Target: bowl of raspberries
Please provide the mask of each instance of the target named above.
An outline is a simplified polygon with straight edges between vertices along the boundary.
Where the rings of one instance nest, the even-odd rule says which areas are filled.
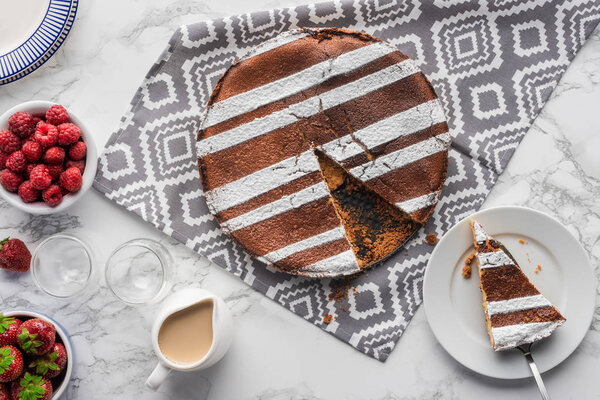
[[[62,211],[74,204],[89,188],[93,181],[97,165],[97,157],[96,148],[89,131],[78,117],[61,105],[45,101],[31,101],[14,106],[0,117],[0,193],[7,202],[23,211],[33,214],[49,214]]]
[[[66,390],[72,374],[73,367],[72,346],[68,336],[62,327],[50,318],[36,312],[24,311],[13,311],[0,314],[0,400],[16,400],[39,399],[43,400],[58,399]]]

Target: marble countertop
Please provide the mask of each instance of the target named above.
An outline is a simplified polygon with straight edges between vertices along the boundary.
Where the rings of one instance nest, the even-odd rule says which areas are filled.
[[[68,231],[84,237],[95,247],[97,269],[101,269],[112,249],[124,241],[141,237],[155,238],[167,246],[177,259],[175,289],[194,284],[208,289],[223,297],[234,313],[236,329],[233,346],[222,362],[204,372],[172,374],[157,393],[145,389],[144,382],[156,363],[148,335],[156,306],[129,307],[112,297],[100,279],[81,297],[66,301],[50,299],[36,288],[29,273],[19,276],[0,271],[0,298],[2,309],[25,308],[43,311],[59,320],[70,332],[76,351],[74,378],[65,399],[206,399],[486,399],[539,398],[533,379],[507,382],[484,378],[460,366],[435,340],[421,308],[386,363],[381,363],[358,352],[249,288],[248,286],[91,190],[68,213],[43,217],[26,215],[0,201],[0,236],[16,235],[34,247],[40,240],[55,232]],[[0,88],[0,111],[32,98],[50,100],[70,106],[92,128],[99,147],[107,141],[149,67],[157,59],[177,25],[249,11],[301,4],[307,0],[208,1],[160,0],[83,1],[69,40],[47,64],[25,79]],[[600,273],[600,156],[600,28],[579,53],[516,153],[483,207],[519,204],[546,212],[562,221],[589,252],[597,277]],[[580,347],[565,362],[543,376],[554,399],[600,399],[600,312],[598,308],[591,328]]]

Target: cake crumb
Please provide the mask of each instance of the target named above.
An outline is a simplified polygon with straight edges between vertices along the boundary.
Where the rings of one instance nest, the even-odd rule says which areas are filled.
[[[465,259],[463,268],[462,269],[462,275],[465,279],[469,279],[471,277],[472,271],[472,264],[476,255],[476,251],[474,251]]]
[[[425,239],[429,245],[435,245],[438,241],[437,235],[434,233],[429,233],[431,234],[427,234]]]
[[[523,239],[519,239],[519,243],[524,244],[528,244],[528,241],[527,241]]]
[[[538,274],[542,269],[541,265],[539,264],[537,264],[537,266],[535,270],[534,269],[535,274]]]
[[[323,322],[326,324],[327,324],[331,323],[334,318],[332,315],[328,313],[327,312],[323,318]],[[336,320],[337,318],[337,317],[335,318]]]
[[[469,279],[471,277],[472,271],[472,266],[468,264],[465,264],[462,269],[462,275],[465,279]]]

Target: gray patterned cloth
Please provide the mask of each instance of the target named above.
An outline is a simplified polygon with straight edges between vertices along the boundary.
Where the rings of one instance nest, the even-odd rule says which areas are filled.
[[[422,279],[432,247],[422,241],[427,232],[442,235],[453,225],[479,208],[531,124],[576,53],[600,20],[600,3],[596,0],[426,0],[348,0],[247,14],[184,26],[177,30],[159,60],[153,65],[131,103],[131,107],[110,139],[101,158],[95,187],[110,199],[211,260],[270,298],[362,352],[381,361],[386,360],[422,301]],[[341,282],[289,276],[273,270],[250,258],[224,235],[208,210],[203,197],[195,159],[195,136],[203,110],[214,85],[228,66],[252,47],[291,28],[333,26],[364,31],[390,42],[417,61],[431,80],[446,110],[454,140],[450,154],[449,173],[439,204],[427,225],[405,249],[383,264],[348,283],[352,289],[338,301],[329,299]],[[326,313],[338,316],[330,324],[322,322]]]

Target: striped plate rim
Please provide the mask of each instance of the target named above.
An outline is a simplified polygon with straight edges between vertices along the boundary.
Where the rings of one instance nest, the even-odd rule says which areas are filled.
[[[47,12],[44,18],[34,33],[23,43],[20,46],[6,54],[0,55],[0,86],[15,81],[29,74],[37,69],[47,61],[55,53],[65,40],[71,29],[77,12],[79,0],[50,0]]]

